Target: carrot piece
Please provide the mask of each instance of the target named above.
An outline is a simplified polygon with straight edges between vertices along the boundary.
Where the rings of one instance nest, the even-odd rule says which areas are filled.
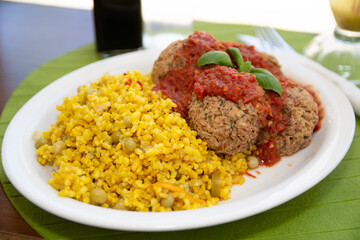
[[[130,79],[128,79],[125,83],[125,85],[131,85],[132,80]]]
[[[185,190],[180,187],[168,182],[157,182],[151,185],[167,189],[173,192],[180,192],[185,193],[185,196],[188,200],[189,198],[190,203],[197,203],[202,204],[206,201],[202,200],[204,199],[194,198],[188,194]]]
[[[253,178],[255,178],[257,177],[247,172],[245,172],[245,174]]]

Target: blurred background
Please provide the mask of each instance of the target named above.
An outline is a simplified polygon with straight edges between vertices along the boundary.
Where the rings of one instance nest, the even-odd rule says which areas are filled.
[[[0,0],[0,79],[8,79],[8,81],[0,81],[0,94],[4,95],[0,100],[0,106],[3,106],[17,85],[32,71],[44,63],[65,53],[85,45],[95,42],[95,35],[93,9],[93,0],[60,0]],[[335,21],[330,8],[328,0],[223,0],[219,1],[207,0],[184,0],[178,1],[156,0],[141,0],[143,17],[147,19],[152,19],[167,14],[172,15],[178,12],[191,12],[175,16],[181,21],[190,17],[194,21],[198,21],[252,25],[260,25],[269,26],[280,29],[318,34],[334,31]],[[165,10],[170,6],[172,13]],[[64,31],[71,34],[64,34]]]
[[[194,20],[228,23],[237,23],[253,25],[265,25],[283,29],[290,30],[314,33],[320,33],[333,30],[335,22],[327,0],[235,0],[223,0],[219,1],[209,0],[181,0],[181,6],[184,8],[192,7],[193,11],[193,16]],[[25,0],[12,0],[13,2],[30,3],[61,7],[89,10],[93,9],[93,0]],[[143,9],[150,8],[161,8],[174,3],[176,1],[158,0],[142,0]],[[177,10],[182,11],[182,9]]]

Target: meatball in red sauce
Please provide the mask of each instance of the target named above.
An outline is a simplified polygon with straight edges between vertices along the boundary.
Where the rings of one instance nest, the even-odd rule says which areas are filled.
[[[309,145],[312,134],[319,124],[321,112],[320,101],[306,89],[284,75],[278,62],[273,56],[259,52],[252,46],[240,43],[218,41],[207,32],[196,31],[186,39],[175,42],[163,51],[153,65],[152,77],[155,82],[154,90],[159,90],[178,105],[174,110],[180,113],[188,122],[193,130],[197,131],[200,138],[207,142],[209,148],[219,153],[232,155],[246,150],[252,145],[256,145],[262,165],[274,165],[283,156],[290,155]],[[213,50],[226,52],[229,47],[238,48],[242,55],[244,61],[250,61],[253,67],[266,69],[274,75],[281,85],[283,92],[282,96],[270,90],[265,90],[259,86],[254,75],[250,73],[239,72],[232,68],[213,64],[197,67],[197,60],[205,53]],[[232,63],[236,68],[236,61]]]

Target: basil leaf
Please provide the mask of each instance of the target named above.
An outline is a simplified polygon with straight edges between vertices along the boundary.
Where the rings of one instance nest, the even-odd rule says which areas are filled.
[[[276,76],[272,75],[268,70],[264,69],[256,68],[252,69],[250,73],[254,74],[259,85],[265,89],[270,90],[277,92],[281,97],[282,93],[282,88],[279,82],[275,77]]]
[[[198,67],[201,66],[209,64],[215,64],[222,65],[230,67],[233,67],[230,56],[225,52],[221,51],[210,51],[204,54],[198,59],[197,64]]]
[[[233,56],[238,66],[238,72],[244,72],[251,73],[255,76],[258,83],[263,88],[268,90],[272,90],[276,92],[281,96],[282,94],[282,88],[278,80],[273,76],[271,72],[265,69],[259,68],[253,68],[250,61],[247,61],[244,63],[242,56],[240,52],[237,48],[232,47],[227,49]],[[234,68],[230,56],[226,52],[220,51],[209,51],[200,57],[197,62],[197,66],[203,66],[209,64],[214,64],[226,66]]]
[[[254,68],[249,72],[252,73],[261,73],[271,75],[273,74],[269,71],[263,68]]]
[[[247,73],[251,72],[252,68],[251,62],[249,61],[247,61],[241,65],[238,71],[241,72],[247,72]]]
[[[244,63],[242,55],[239,49],[234,47],[227,48],[228,52],[229,50],[230,52],[234,58],[235,61],[238,67],[238,70],[239,72],[241,65],[242,67],[243,61]]]

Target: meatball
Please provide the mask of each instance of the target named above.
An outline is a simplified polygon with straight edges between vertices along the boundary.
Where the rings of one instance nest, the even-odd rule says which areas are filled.
[[[155,62],[154,62],[151,76],[153,80],[155,83],[166,76],[169,72],[169,69],[173,67],[176,69],[184,68],[186,63],[185,60],[182,56],[177,56],[176,53],[184,49],[184,40],[179,40],[170,44],[167,48],[163,50]]]
[[[288,115],[288,123],[284,130],[275,134],[272,134],[266,131],[261,131],[257,142],[259,143],[266,142],[270,138],[276,141],[278,154],[281,156],[289,156],[306,147],[310,144],[312,138],[312,134],[318,121],[318,107],[311,94],[302,87],[298,86],[286,88],[288,95],[282,110]]]
[[[207,95],[201,100],[195,97],[193,97],[188,110],[190,125],[191,128],[196,131],[201,139],[207,143],[208,147],[218,153],[231,155],[242,152],[250,148],[250,146],[254,144],[258,136],[261,125],[254,107],[250,104],[244,104],[242,100],[234,102],[215,95]]]
[[[267,54],[267,53],[262,52],[258,52],[264,57],[265,61],[267,61],[273,63],[279,70],[281,73],[281,66],[277,59],[272,55]]]

